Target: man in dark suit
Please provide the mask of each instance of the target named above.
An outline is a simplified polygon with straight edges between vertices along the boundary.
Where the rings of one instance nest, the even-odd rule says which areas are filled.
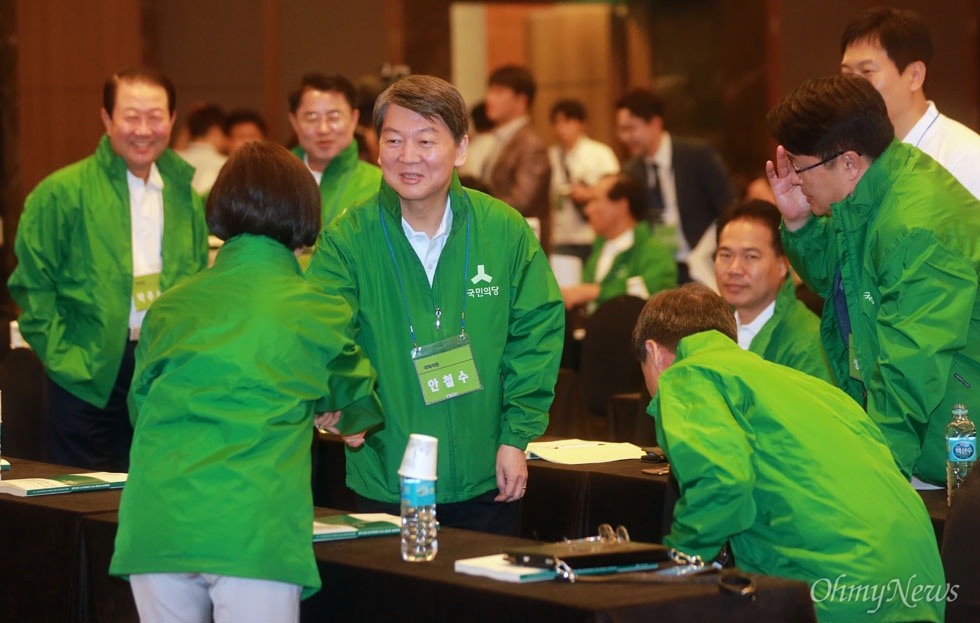
[[[530,71],[524,67],[509,65],[498,68],[490,75],[486,97],[486,110],[488,118],[496,125],[493,132],[497,142],[483,169],[482,179],[493,196],[512,206],[525,216],[537,218],[540,226],[539,238],[546,252],[550,250],[550,236],[551,226],[549,192],[551,170],[545,144],[531,128],[529,114],[536,90],[536,84]]]
[[[714,226],[716,219],[734,198],[735,194],[728,172],[722,160],[713,147],[703,141],[673,136],[664,129],[662,100],[648,89],[633,89],[624,94],[616,103],[616,119],[618,136],[633,158],[623,166],[623,171],[646,181],[648,190],[649,220],[677,228],[677,248],[675,254],[680,282],[699,281],[715,288],[713,257],[716,236]]]

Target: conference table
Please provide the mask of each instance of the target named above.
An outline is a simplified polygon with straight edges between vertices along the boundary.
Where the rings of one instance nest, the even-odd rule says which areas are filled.
[[[753,576],[759,592],[754,600],[721,591],[716,584],[570,584],[549,581],[523,584],[513,584],[454,572],[454,562],[458,559],[501,553],[506,547],[530,544],[528,540],[446,528],[439,531],[439,553],[433,562],[411,563],[401,561],[399,536],[386,536],[313,544],[323,589],[301,604],[301,621],[326,621],[389,622],[400,617],[408,621],[494,622],[505,621],[556,621],[569,622],[630,621],[687,622],[693,616],[701,620],[754,621],[816,621],[806,583],[765,576]],[[88,553],[88,602],[92,621],[135,621],[135,607],[125,582],[107,575],[118,518],[114,512],[86,516],[83,521],[85,549]],[[318,516],[342,511],[317,508]]]
[[[647,615],[656,603],[657,620],[695,613],[712,621],[711,608],[729,608],[728,595],[716,595],[700,586],[565,585],[554,583],[515,585],[453,573],[451,566],[456,559],[495,553],[520,540],[447,528],[440,530],[440,554],[433,564],[411,564],[400,561],[397,537],[379,537],[354,541],[317,544],[315,550],[325,588],[304,605],[304,620],[321,620],[320,613],[337,612],[331,620],[371,620],[391,615],[402,602],[427,614],[415,620],[480,620],[482,616],[550,619],[561,614],[563,620],[624,620]],[[26,498],[0,494],[0,524],[4,529],[0,544],[0,621],[136,621],[128,584],[107,574],[115,532],[120,491],[105,491]],[[667,477],[642,474],[640,470],[653,464],[635,460],[602,464],[571,466],[530,460],[528,492],[522,507],[522,536],[549,541],[594,535],[599,523],[625,524],[636,541],[660,541],[665,509],[670,497]],[[747,610],[732,620],[779,620],[768,607],[800,614],[799,586],[772,578],[762,578],[759,585],[773,596],[758,600],[761,610]],[[49,477],[82,470],[7,457],[13,465],[4,478]],[[944,491],[920,491],[940,539],[946,511]],[[340,444],[320,444],[315,453],[320,468],[330,461],[344,462]],[[335,464],[328,482],[314,480],[314,490],[346,489]],[[438,613],[430,610],[434,601],[440,602]]]
[[[572,539],[595,535],[600,524],[625,525],[634,541],[659,542],[669,529],[676,493],[671,487],[669,476],[644,474],[641,470],[662,466],[637,459],[585,465],[564,465],[536,459],[528,461],[528,479],[526,495],[522,502],[520,536],[541,541],[556,541],[566,538]],[[353,495],[345,484],[344,444],[334,437],[323,435],[316,440],[314,451],[314,505],[350,510],[355,508]],[[947,510],[945,490],[919,491],[932,521],[938,541],[941,545]]]

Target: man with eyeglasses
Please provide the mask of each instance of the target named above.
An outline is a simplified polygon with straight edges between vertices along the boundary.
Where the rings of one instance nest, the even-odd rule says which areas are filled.
[[[298,88],[289,95],[289,119],[299,144],[292,150],[307,166],[320,187],[322,212],[322,225],[325,229],[333,219],[341,215],[352,205],[375,194],[380,186],[381,172],[377,166],[359,160],[357,146],[354,136],[359,114],[356,104],[356,91],[351,82],[342,76],[310,73],[304,75]]]
[[[132,428],[126,403],[133,372],[135,348],[146,311],[160,293],[205,267],[208,258],[207,231],[201,199],[191,188],[194,168],[168,148],[176,113],[176,94],[172,81],[154,68],[133,66],[116,71],[104,84],[101,117],[106,131],[93,155],[49,175],[27,196],[14,247],[19,262],[8,283],[9,291],[21,310],[20,331],[46,367],[46,432],[47,460],[62,465],[95,470],[128,471]]]
[[[839,386],[864,406],[885,435],[900,468],[914,482],[943,483],[945,478],[945,426],[954,403],[972,403],[970,389],[980,383],[980,304],[977,297],[980,255],[980,202],[937,162],[914,147],[896,141],[884,100],[868,81],[854,76],[841,75],[807,81],[773,108],[768,115],[769,132],[778,142],[775,161],[766,162],[767,175],[782,217],[782,241],[788,257],[809,288],[827,299],[821,321],[821,337]]]

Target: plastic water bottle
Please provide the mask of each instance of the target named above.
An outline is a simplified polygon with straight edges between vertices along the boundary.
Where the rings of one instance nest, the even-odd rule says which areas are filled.
[[[947,458],[947,501],[950,505],[955,491],[960,488],[967,474],[977,458],[976,445],[976,427],[969,417],[967,407],[962,404],[955,404],[952,408],[952,417],[945,429]]]
[[[435,481],[401,476],[401,551],[403,560],[411,562],[429,561],[435,558],[438,550],[438,543],[437,539],[438,527],[436,516]]]

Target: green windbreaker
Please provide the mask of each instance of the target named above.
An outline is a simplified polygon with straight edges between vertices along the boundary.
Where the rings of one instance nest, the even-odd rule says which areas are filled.
[[[818,317],[796,298],[795,286],[791,277],[787,274],[787,279],[778,291],[773,315],[753,339],[748,350],[761,356],[766,360],[796,369],[831,383],[835,382],[828,360],[820,339],[820,323]]]
[[[673,525],[664,543],[710,561],[728,541],[738,566],[744,570],[807,581],[820,621],[943,621],[946,593],[943,569],[933,528],[922,500],[897,469],[885,440],[871,419],[840,390],[809,375],[767,362],[714,330],[685,337],[678,346],[674,363],[662,373],[648,412],[656,418],[657,436],[680,486],[681,496],[675,508]]]
[[[861,404],[866,391],[868,414],[881,428],[902,471],[938,485],[945,482],[945,429],[954,403],[980,406],[974,387],[980,388],[980,299],[976,296],[980,269],[980,203],[939,164],[916,148],[894,141],[862,176],[851,196],[832,206],[832,217],[811,217],[807,224],[795,232],[781,231],[787,255],[809,288],[827,299],[821,322],[821,337],[839,386]],[[842,276],[861,381],[850,377],[848,347],[840,333],[831,291],[838,265]]]
[[[633,246],[615,257],[609,271],[600,283],[600,293],[595,303],[600,304],[612,298],[627,293],[626,281],[633,276],[642,276],[649,295],[677,286],[677,268],[672,251],[663,244],[659,238],[653,235],[649,224],[644,222],[636,225],[634,229],[634,242]],[[583,283],[595,283],[595,273],[598,259],[606,242],[605,238],[597,237],[594,243],[592,252],[584,264],[582,277]]]
[[[564,305],[546,257],[520,213],[485,194],[462,188],[455,173],[449,190],[453,222],[430,288],[425,270],[402,230],[400,201],[394,190],[384,182],[377,196],[352,208],[322,233],[307,273],[307,280],[326,291],[342,295],[353,308],[357,339],[379,374],[379,393],[386,412],[385,428],[369,436],[362,448],[347,451],[347,483],[358,495],[390,503],[399,501],[399,467],[410,433],[422,433],[439,438],[437,503],[465,501],[496,488],[495,464],[498,446],[505,444],[521,449],[545,431],[555,386],[563,340]],[[413,345],[408,314],[419,346],[459,335],[464,302],[466,331],[484,389],[425,407],[419,380],[410,355]],[[394,263],[382,225],[382,217],[394,252]],[[435,327],[435,310],[441,310],[441,329]],[[467,239],[469,243],[469,266],[466,270]]]
[[[119,371],[128,334],[133,280],[131,213],[125,161],[114,153],[107,136],[103,136],[94,155],[57,171],[41,182],[28,196],[14,245],[19,264],[8,281],[9,290],[22,311],[19,321],[21,333],[44,363],[46,372],[53,381],[77,397],[101,408],[105,406]],[[156,163],[164,182],[161,292],[202,269],[208,261],[207,228],[200,199],[190,186],[194,169],[168,148]]]
[[[304,586],[304,598],[321,586],[312,548],[313,507],[310,477],[314,412],[343,409],[343,418],[367,410],[380,418],[380,405],[373,391],[377,376],[350,336],[351,311],[342,299],[327,296],[306,284],[293,253],[273,239],[245,234],[231,239],[219,250],[214,267],[189,278],[159,298],[148,311],[136,355],[136,368],[130,397],[131,417],[135,428],[129,478],[122,495],[117,539],[109,573],[120,576],[141,573],[205,573],[279,581]]]
[[[352,141],[350,145],[333,158],[323,172],[320,183],[322,214],[322,227],[326,228],[333,219],[341,215],[354,204],[376,194],[382,177],[380,167],[359,160],[356,141]],[[301,160],[305,160],[306,152],[298,145],[291,151]]]

